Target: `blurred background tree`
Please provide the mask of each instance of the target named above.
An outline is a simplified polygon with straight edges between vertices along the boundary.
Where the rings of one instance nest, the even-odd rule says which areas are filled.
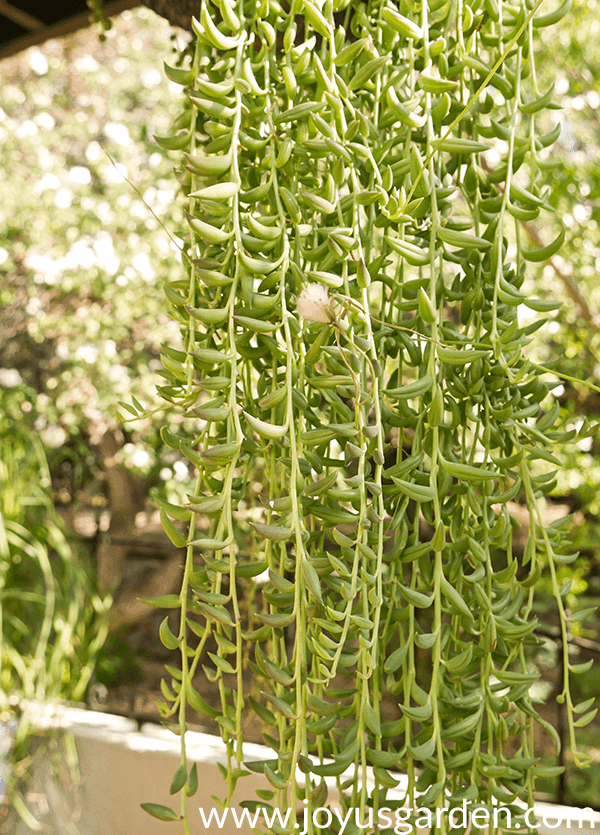
[[[0,260],[5,277],[1,292],[1,311],[0,384],[22,393],[20,420],[40,434],[49,455],[56,504],[78,534],[98,538],[100,579],[109,590],[118,584],[126,546],[115,542],[136,532],[136,515],[144,510],[148,489],[157,483],[172,489],[188,475],[184,464],[165,453],[149,421],[123,427],[116,418],[117,402],[136,396],[150,409],[159,405],[155,397],[160,342],[171,335],[167,317],[162,314],[162,281],[179,270],[176,245],[162,227],[161,222],[176,230],[180,219],[169,215],[177,185],[165,154],[151,141],[152,134],[165,132],[174,111],[175,88],[161,76],[161,60],[169,54],[170,25],[147,10],[125,13],[102,45],[94,28],[36,47],[4,62],[1,119],[3,164],[0,172],[3,194]],[[101,532],[111,529],[113,548],[104,547]]]

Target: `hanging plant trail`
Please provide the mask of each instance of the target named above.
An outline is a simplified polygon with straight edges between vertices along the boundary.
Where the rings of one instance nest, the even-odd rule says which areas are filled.
[[[534,50],[536,28],[556,22],[568,11],[568,3],[545,15],[526,2],[333,2],[202,0],[190,69],[166,67],[167,77],[186,88],[187,104],[171,135],[156,141],[179,154],[190,224],[184,277],[165,286],[169,314],[182,325],[184,350],[164,346],[162,396],[186,418],[177,434],[164,426],[162,440],[187,458],[198,474],[184,507],[161,502],[163,525],[175,544],[188,549],[181,594],[153,602],[181,609],[181,629],[176,636],[164,620],[160,638],[169,649],[181,649],[181,669],[170,668],[161,711],[178,722],[183,752],[171,789],[182,796],[179,812],[148,803],[150,814],[189,825],[186,806],[197,787],[196,770],[188,767],[185,750],[186,705],[217,720],[230,755],[222,804],[229,805],[236,783],[249,769],[262,772],[272,787],[246,803],[285,810],[304,799],[311,833],[312,810],[328,805],[326,776],[337,777],[342,806],[371,812],[376,823],[399,770],[407,772],[409,808],[532,803],[535,774],[542,774],[533,746],[533,724],[539,721],[558,745],[557,732],[539,717],[531,700],[534,588],[545,566],[551,573],[566,646],[568,621],[554,567],[573,560],[567,539],[568,521],[544,525],[539,506],[552,484],[555,407],[543,414],[541,405],[551,388],[524,352],[531,336],[557,304],[522,293],[526,262],[548,259],[562,246],[563,230],[543,251],[523,248],[518,225],[550,210],[536,180],[560,128],[542,134],[538,115],[552,105],[552,91],[538,90]],[[259,715],[272,759],[243,765],[242,717],[248,709]],[[509,501],[526,502],[532,521],[524,559],[513,554]],[[591,720],[590,704],[573,707],[568,684],[573,667],[565,650],[565,689],[574,758],[583,766],[587,758],[576,750],[573,728]],[[220,694],[220,709],[209,707],[191,684],[200,663]],[[396,700],[400,719],[383,724],[379,709],[383,698]],[[517,316],[521,304],[543,315],[524,327]],[[249,664],[257,687],[245,693],[244,664]],[[174,523],[187,523],[187,538]]]

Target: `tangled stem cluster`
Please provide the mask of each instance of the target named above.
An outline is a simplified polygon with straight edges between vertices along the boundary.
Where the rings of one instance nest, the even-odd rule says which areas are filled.
[[[287,809],[297,798],[310,810],[328,803],[327,777],[335,777],[342,808],[390,806],[398,769],[408,774],[407,804],[436,809],[469,801],[487,805],[532,801],[535,775],[544,774],[533,747],[535,721],[559,742],[531,701],[534,588],[545,566],[551,575],[565,642],[569,623],[555,565],[569,562],[568,520],[544,525],[540,505],[552,486],[558,405],[542,412],[550,386],[522,350],[543,321],[520,325],[520,305],[545,314],[559,305],[523,294],[526,262],[548,259],[561,246],[564,231],[545,250],[524,249],[518,225],[550,209],[536,182],[561,127],[544,134],[538,124],[554,93],[537,88],[534,50],[536,29],[560,20],[569,4],[545,15],[530,0],[403,0],[290,0],[202,0],[190,66],[166,67],[167,77],[186,88],[186,107],[161,146],[179,153],[189,229],[184,277],[165,286],[169,314],[182,326],[183,350],[164,345],[162,395],[183,417],[177,433],[164,426],[163,442],[182,453],[198,473],[183,507],[160,500],[164,527],[175,543],[188,550],[181,594],[154,601],[182,611],[178,635],[163,621],[160,637],[169,649],[181,649],[181,664],[163,684],[165,718],[177,717],[183,755],[171,789],[181,793],[181,812],[149,804],[155,816],[188,822],[186,803],[198,785],[184,753],[187,704],[218,722],[228,751],[225,806],[248,769],[261,772],[272,787],[246,802]],[[259,717],[272,758],[243,766],[242,719],[249,709]],[[527,505],[531,522],[524,555],[512,549],[516,522],[506,507],[517,499]],[[576,761],[574,727],[590,720],[589,704],[573,706],[568,686],[572,665],[565,650],[564,692]],[[191,684],[200,663],[220,695],[220,707],[209,706]],[[398,706],[393,721],[383,721],[382,702]],[[243,672],[253,671],[251,693]]]

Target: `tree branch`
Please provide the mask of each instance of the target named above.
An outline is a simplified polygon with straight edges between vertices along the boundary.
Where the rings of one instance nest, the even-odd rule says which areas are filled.
[[[565,291],[577,307],[582,318],[596,331],[600,331],[600,323],[595,315],[589,306],[587,301],[579,290],[575,281],[560,266],[557,261],[556,257],[552,256],[548,262],[563,285]],[[537,229],[529,221],[520,221],[521,225],[531,241],[539,248],[543,248],[546,244],[542,239]]]
[[[142,4],[149,8],[175,26],[191,31],[191,19],[194,14],[198,17],[199,11],[199,4],[190,0],[141,0]]]

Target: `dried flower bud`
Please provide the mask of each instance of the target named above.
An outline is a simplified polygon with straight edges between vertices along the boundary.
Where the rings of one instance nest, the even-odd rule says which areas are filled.
[[[297,309],[301,316],[308,320],[327,324],[332,321],[331,301],[326,287],[317,283],[313,283],[306,286],[300,294],[297,300]]]

